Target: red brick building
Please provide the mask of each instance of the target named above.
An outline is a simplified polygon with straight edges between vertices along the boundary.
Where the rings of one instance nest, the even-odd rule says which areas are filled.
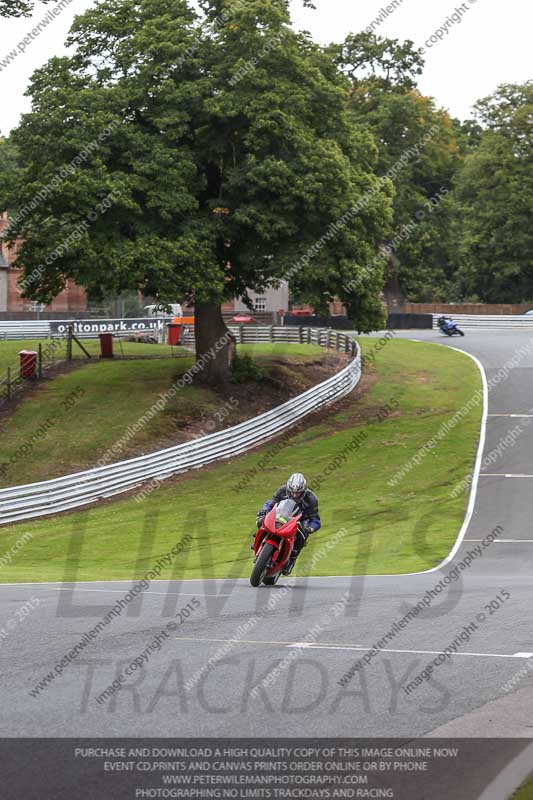
[[[3,242],[2,238],[8,227],[7,213],[0,216],[0,312],[26,312],[35,311],[58,312],[78,312],[87,310],[87,299],[85,290],[69,280],[65,289],[54,300],[49,306],[44,307],[30,300],[22,298],[20,290],[17,285],[22,271],[11,266],[16,259],[16,247],[10,248]]]

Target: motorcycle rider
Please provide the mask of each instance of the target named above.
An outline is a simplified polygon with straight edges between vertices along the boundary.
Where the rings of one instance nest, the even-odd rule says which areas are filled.
[[[459,329],[454,321],[451,317],[442,316],[438,318],[437,323],[442,333],[451,336],[456,333],[461,336],[464,336],[463,330]]]
[[[266,514],[277,504],[286,499],[292,499],[297,505],[302,516],[299,523],[297,536],[295,541],[294,548],[289,561],[282,574],[289,576],[294,567],[297,558],[306,543],[309,536],[321,528],[317,496],[307,488],[307,482],[302,473],[294,473],[289,478],[286,484],[280,487],[270,500],[266,501],[258,514],[257,527],[260,527]]]

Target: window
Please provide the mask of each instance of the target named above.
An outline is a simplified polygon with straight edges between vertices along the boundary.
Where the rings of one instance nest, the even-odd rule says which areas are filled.
[[[256,297],[254,303],[254,310],[257,312],[262,312],[266,311],[266,297]]]
[[[45,305],[41,303],[35,302],[33,301],[31,304],[31,311],[34,312],[40,312],[44,311],[45,307]]]

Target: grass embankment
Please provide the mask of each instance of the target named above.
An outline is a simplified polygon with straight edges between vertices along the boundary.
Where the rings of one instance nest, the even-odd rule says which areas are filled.
[[[40,383],[32,394],[24,398],[14,410],[5,412],[0,421],[0,486],[11,486],[48,479],[93,466],[104,456],[109,463],[176,443],[180,430],[192,423],[197,423],[196,435],[200,435],[203,420],[207,421],[206,433],[239,420],[243,412],[209,389],[184,385],[176,398],[170,401],[132,436],[124,436],[125,431],[139,421],[158,399],[160,394],[169,389],[194,363],[194,357],[190,358],[130,361],[97,361]],[[239,351],[253,355],[267,370],[276,362],[276,375],[284,369],[297,371],[302,362],[324,356],[324,350],[315,346],[272,345],[262,344],[239,347]],[[131,344],[131,349],[150,346]]]
[[[186,533],[193,537],[178,562],[161,577],[247,577],[251,567],[249,545],[256,512],[264,500],[295,470],[306,472],[311,488],[323,476],[319,494],[323,528],[305,552],[306,559],[342,527],[347,531],[341,544],[316,564],[313,575],[406,572],[433,568],[451,549],[463,519],[466,497],[450,498],[451,489],[472,469],[479,435],[481,406],[474,409],[413,469],[391,486],[400,469],[472,396],[482,383],[474,361],[451,349],[399,340],[390,342],[376,355],[375,366],[367,368],[363,385],[368,391],[345,402],[342,408],[323,422],[296,432],[264,469],[257,468],[271,444],[252,454],[165,484],[140,503],[129,498],[85,511],[0,530],[3,551],[8,551],[25,531],[34,537],[0,573],[1,581],[120,579],[140,577]],[[71,537],[84,538],[78,568],[66,560]],[[330,467],[344,449],[348,457],[337,470]],[[364,351],[374,351],[377,340],[361,339]],[[360,446],[347,452],[357,436]]]

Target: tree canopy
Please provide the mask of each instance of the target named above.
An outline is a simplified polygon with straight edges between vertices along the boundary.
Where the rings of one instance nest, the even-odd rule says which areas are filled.
[[[34,106],[13,137],[20,152],[21,168],[17,200],[24,213],[17,216],[10,235],[24,237],[19,259],[24,268],[27,295],[47,303],[71,277],[95,295],[134,288],[167,302],[186,299],[196,303],[198,331],[205,313],[210,331],[223,330],[214,320],[222,300],[260,290],[289,275],[293,289],[320,308],[336,296],[345,299],[359,327],[367,330],[384,322],[379,296],[383,281],[382,269],[366,270],[390,222],[392,185],[376,176],[378,153],[371,134],[354,123],[348,110],[349,84],[328,55],[305,34],[292,30],[286,2],[225,0],[204,3],[204,16],[199,17],[186,0],[104,0],[76,19],[69,40],[75,55],[53,59],[34,74],[29,92]],[[44,185],[47,196],[34,203]],[[356,295],[344,288],[358,284]]]
[[[34,0],[0,0],[0,17],[18,17],[29,16],[33,13],[35,5]],[[40,0],[44,3],[49,3],[53,0]]]
[[[476,107],[477,116],[483,128],[479,146],[468,154],[455,179],[454,204],[454,237],[457,243],[457,284],[460,295],[475,297],[488,302],[523,302],[533,297],[533,229],[531,223],[533,216],[533,82],[522,85],[503,85],[492,95],[479,102]]]
[[[0,136],[0,209],[6,211],[10,211],[10,201],[15,203],[18,196],[17,174],[18,172],[18,154],[17,149],[10,138]]]
[[[381,243],[388,254],[387,291],[394,296],[430,295],[447,284],[450,267],[443,246],[442,228],[446,221],[445,202],[459,155],[453,121],[445,111],[437,108],[433,99],[423,96],[415,86],[423,67],[423,58],[412,42],[380,38],[367,32],[349,37],[341,47],[330,47],[340,67],[349,77],[352,85],[350,107],[354,120],[371,132],[378,146],[378,173],[385,174],[412,148],[420,148],[394,176],[393,224],[389,236]]]

